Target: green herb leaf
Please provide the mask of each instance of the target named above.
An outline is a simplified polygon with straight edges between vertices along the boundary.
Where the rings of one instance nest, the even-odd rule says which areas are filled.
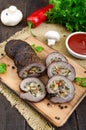
[[[74,79],[74,83],[75,82],[79,85],[83,87],[86,87],[86,77],[80,78],[81,77],[77,77]]]
[[[5,73],[6,71],[7,65],[5,63],[1,63],[0,66],[0,73]]]
[[[82,78],[81,79],[81,83],[79,84],[83,87],[86,87],[86,77]]]
[[[73,80],[76,82],[81,82],[81,78],[79,77],[77,77]]]
[[[86,82],[84,82],[79,84],[81,85],[79,86],[86,87]]]
[[[86,81],[86,77],[80,78],[82,79],[82,81]]]
[[[30,46],[34,49],[35,48],[35,44],[33,44]]]
[[[41,46],[37,46],[36,48],[35,46],[35,50],[38,52],[41,52],[45,49]]]
[[[45,49],[41,46],[37,46],[34,44],[32,44],[32,48],[33,48],[35,52],[41,52]]]

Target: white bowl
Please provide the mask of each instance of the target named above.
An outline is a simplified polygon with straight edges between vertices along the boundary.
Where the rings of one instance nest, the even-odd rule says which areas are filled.
[[[71,33],[66,39],[66,44],[65,42],[66,46],[66,47],[69,53],[73,56],[80,59],[86,59],[86,32],[73,32],[75,33]]]

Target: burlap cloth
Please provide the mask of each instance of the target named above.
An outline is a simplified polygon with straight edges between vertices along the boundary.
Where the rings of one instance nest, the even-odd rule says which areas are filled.
[[[10,102],[13,107],[15,107],[26,120],[29,125],[30,125],[33,130],[53,130],[54,128],[51,124],[50,122],[49,122],[41,115],[30,106],[23,101],[16,95],[13,93],[5,86],[0,83],[0,93],[5,96],[8,101]],[[54,30],[58,32],[59,32],[59,33],[61,37],[60,41],[56,43],[56,45],[52,47],[54,49],[62,53],[72,59],[83,67],[86,68],[86,60],[80,60],[73,57],[67,52],[65,45],[65,41],[66,37],[72,32],[69,32],[64,28],[62,26],[53,24],[48,24],[44,23],[42,24],[36,28],[31,30],[33,31],[33,32],[36,36],[36,38],[43,42],[45,44],[47,44],[47,42],[44,36],[45,33],[50,30]],[[29,28],[27,27],[18,32],[2,43],[0,45],[0,54],[4,53],[4,47],[7,42],[8,41],[12,39],[21,39],[23,40],[31,35],[29,32]],[[1,57],[3,55],[0,55],[0,56]]]

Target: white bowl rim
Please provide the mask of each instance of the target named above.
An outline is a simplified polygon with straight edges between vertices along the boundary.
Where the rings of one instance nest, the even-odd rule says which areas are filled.
[[[86,32],[80,32],[82,31],[78,32],[74,32],[70,34],[69,35],[66,39],[66,47],[71,54],[75,54],[72,56],[75,56],[81,58],[86,58],[86,55],[84,55],[77,53],[70,48],[68,44],[68,41],[70,37],[76,34],[86,34]]]

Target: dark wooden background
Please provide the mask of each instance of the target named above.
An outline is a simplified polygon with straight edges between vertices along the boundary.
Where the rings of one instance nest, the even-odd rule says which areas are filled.
[[[24,27],[27,26],[26,22],[26,18],[30,13],[39,8],[48,4],[48,0],[0,0],[0,12],[4,9],[10,6],[10,5],[14,5],[23,12],[24,17],[21,23],[14,27],[9,27],[2,25],[1,21],[0,23],[0,42],[4,41],[16,32],[20,30]],[[28,125],[24,118],[21,116],[15,108],[11,107],[10,103],[1,95],[0,96],[0,130],[32,130]],[[73,113],[64,126],[63,126],[59,128],[54,129],[56,130],[86,130],[86,98],[84,98],[84,99]]]

